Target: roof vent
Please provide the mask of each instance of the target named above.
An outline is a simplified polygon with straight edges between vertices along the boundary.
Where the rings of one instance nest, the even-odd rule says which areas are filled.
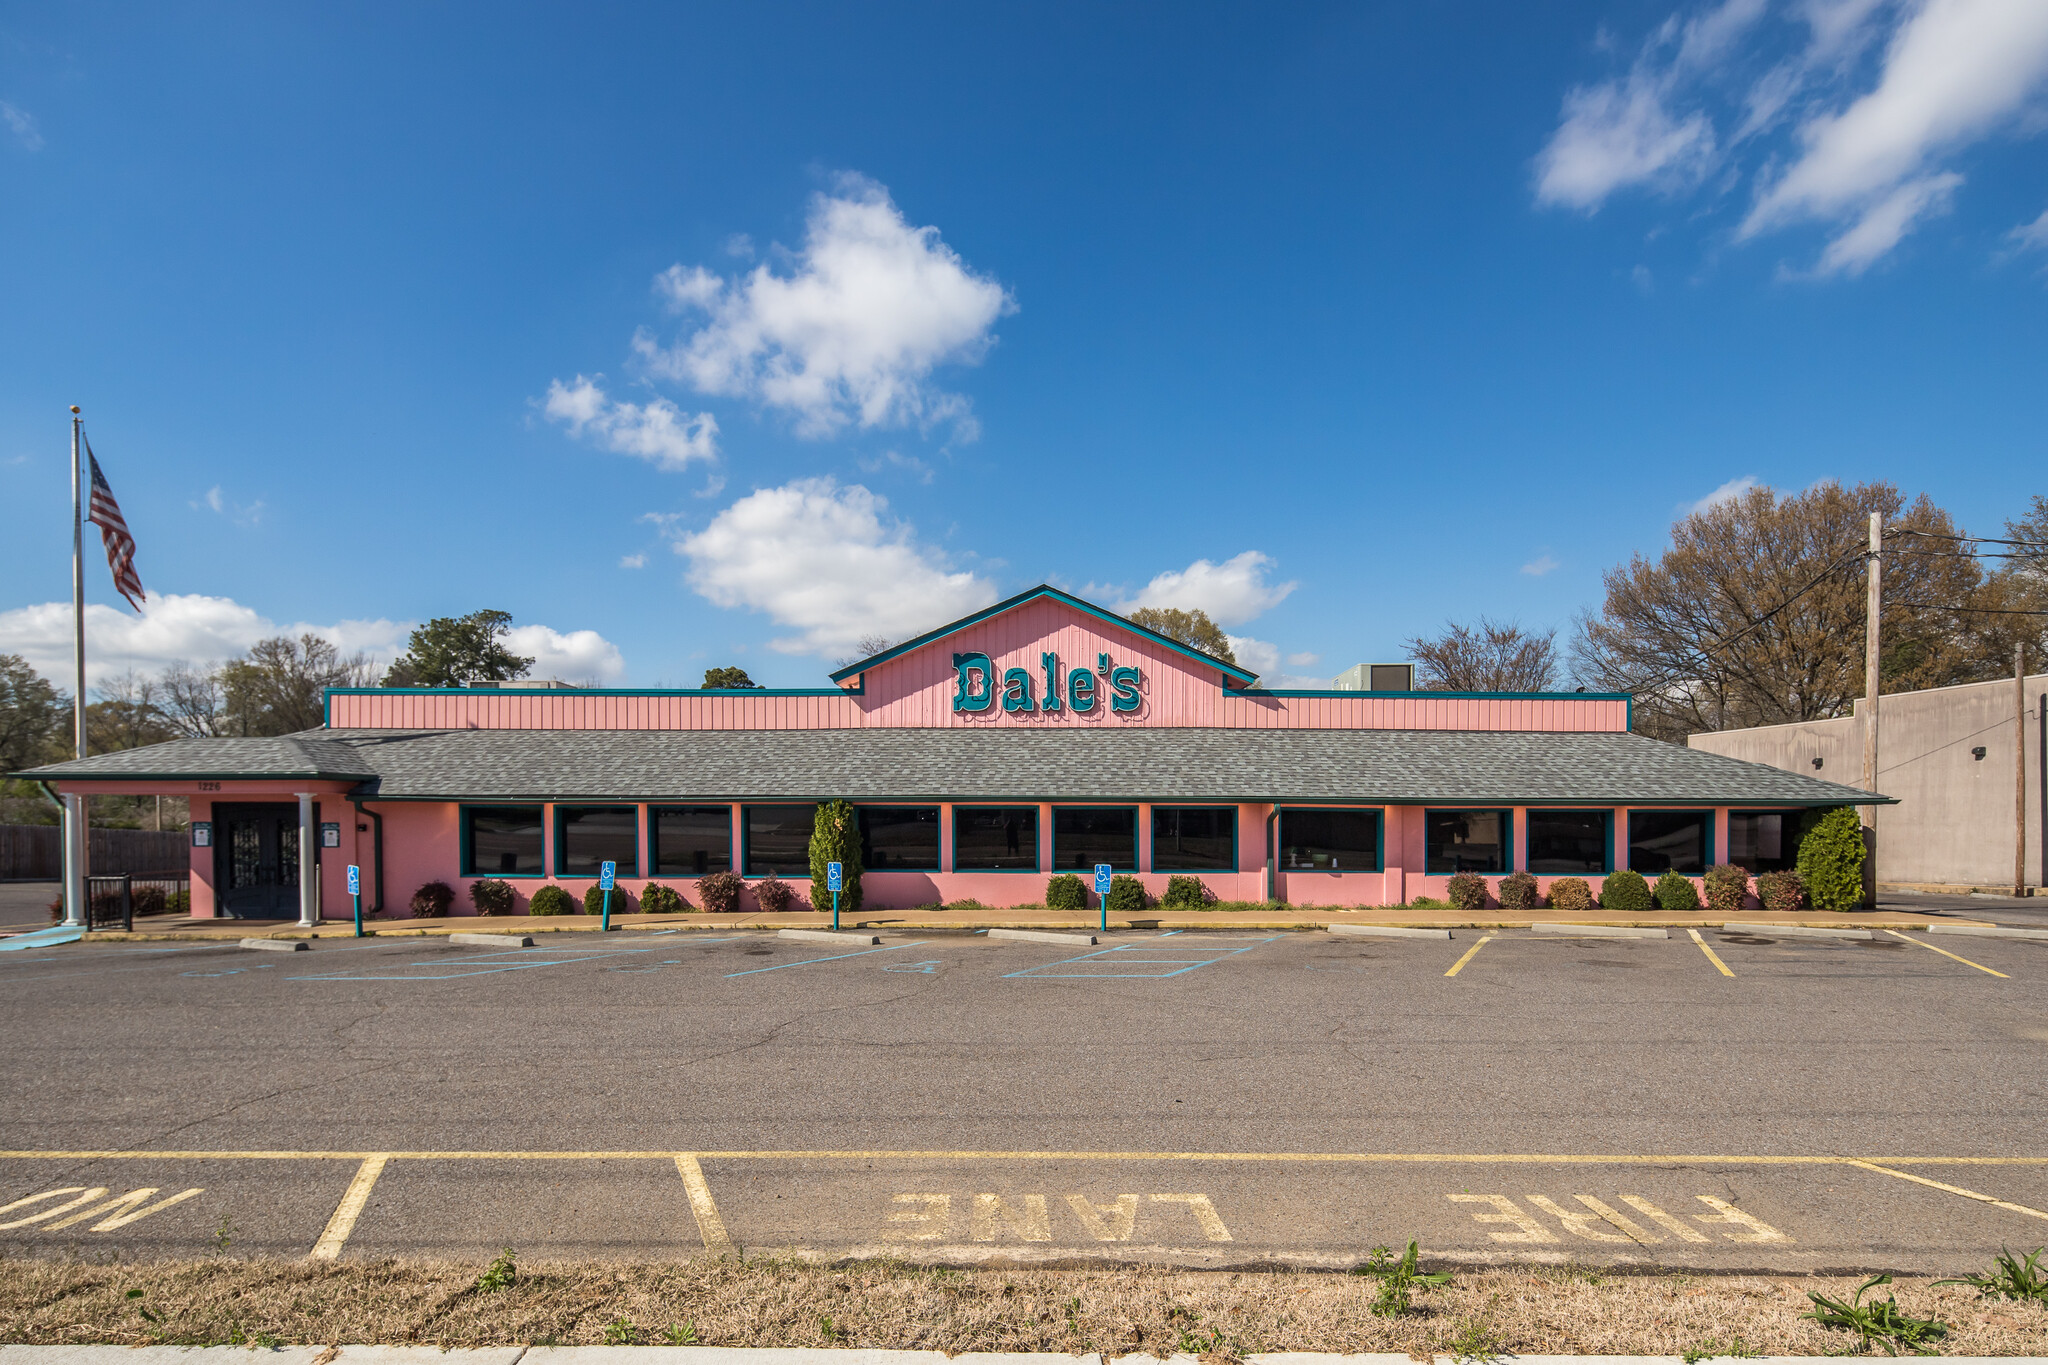
[[[1360,664],[1347,669],[1334,680],[1333,689],[1344,691],[1404,692],[1414,690],[1413,663],[1398,663]]]

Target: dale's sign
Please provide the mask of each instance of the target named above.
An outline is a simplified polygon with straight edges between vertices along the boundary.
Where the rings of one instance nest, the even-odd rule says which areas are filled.
[[[1004,712],[1085,713],[1095,710],[1101,698],[1097,676],[1106,684],[1110,711],[1135,712],[1141,708],[1142,672],[1137,667],[1112,667],[1109,654],[1100,653],[1094,670],[1084,666],[1063,670],[1056,653],[1041,654],[1042,690],[1032,670],[1011,666],[997,679],[991,658],[983,652],[953,654],[957,685],[952,704],[955,712],[987,712],[999,703]]]

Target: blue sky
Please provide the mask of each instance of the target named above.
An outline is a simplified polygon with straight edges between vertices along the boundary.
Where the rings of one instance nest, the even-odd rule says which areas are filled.
[[[0,641],[65,679],[68,555],[65,406],[75,401],[135,533],[151,609],[137,619],[88,556],[96,670],[223,655],[285,627],[389,654],[412,621],[489,606],[513,612],[544,673],[630,685],[695,685],[706,665],[738,662],[767,684],[812,685],[863,636],[898,638],[1045,579],[1109,602],[1205,606],[1275,684],[1401,655],[1403,638],[1483,614],[1567,630],[1613,564],[1660,548],[1675,514],[1741,482],[1891,479],[1990,532],[2042,487],[2048,186],[2048,11],[2036,0],[1766,0],[1496,4],[1233,6],[0,6]]]

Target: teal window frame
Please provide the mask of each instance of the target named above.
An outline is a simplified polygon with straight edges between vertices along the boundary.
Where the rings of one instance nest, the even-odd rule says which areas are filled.
[[[652,877],[696,877],[734,869],[732,819],[732,809],[729,803],[668,803],[648,803],[645,815],[647,876]],[[660,870],[660,837],[657,818],[662,811],[716,811],[722,812],[725,829],[725,867],[708,869],[706,873],[686,872],[664,872]]]
[[[1532,875],[1545,877],[1592,876],[1609,876],[1615,871],[1615,813],[1612,808],[1590,807],[1529,807],[1527,811],[1522,870],[1530,870]],[[1581,872],[1574,873],[1538,872],[1529,867],[1530,857],[1527,840],[1532,835],[1534,823],[1539,814],[1551,813],[1569,815],[1600,815],[1603,820],[1604,836],[1603,865],[1599,873]]]
[[[1727,847],[1720,850],[1724,861],[1733,864],[1734,822],[1738,817],[1778,815],[1786,822],[1781,836],[1785,843],[1790,845],[1792,851],[1789,857],[1781,856],[1786,865],[1786,870],[1796,868],[1798,848],[1801,842],[1799,827],[1807,808],[1769,807],[1730,808],[1727,813],[1729,825]],[[1744,869],[1750,871],[1752,876],[1763,875],[1753,869]]]
[[[1661,807],[1661,808],[1628,809],[1631,854],[1634,842],[1636,816],[1640,814],[1651,815],[1661,814],[1696,815],[1702,817],[1701,871],[1692,873],[1679,873],[1684,876],[1703,876],[1705,871],[1715,865],[1716,844],[1715,839],[1716,813],[1713,807]],[[1633,860],[1630,855],[1628,866],[1634,871]],[[1661,870],[1658,874],[1643,873],[1647,876],[1661,875]]]
[[[1386,807],[1379,805],[1351,805],[1283,804],[1276,808],[1279,816],[1278,827],[1272,832],[1275,841],[1272,852],[1274,870],[1286,874],[1341,874],[1351,872],[1384,872],[1386,868],[1386,838],[1387,822]],[[1291,867],[1284,862],[1286,844],[1286,820],[1288,813],[1297,811],[1304,812],[1320,811],[1370,813],[1376,816],[1374,866],[1367,868],[1337,867],[1333,868]]]
[[[622,879],[640,879],[639,869],[645,861],[643,845],[645,827],[644,814],[638,803],[593,802],[589,803],[561,803],[553,806],[552,821],[554,877],[596,881],[600,874],[596,872],[585,873],[568,871],[566,867],[566,839],[567,817],[570,812],[593,811],[632,811],[634,816],[634,839],[635,859],[631,870],[621,868],[616,875]]]
[[[1482,872],[1474,871],[1474,875],[1487,876],[1508,876],[1515,870],[1516,833],[1513,807],[1425,807],[1424,812],[1424,866],[1423,873],[1427,876],[1452,876],[1458,873],[1435,871],[1430,866],[1431,852],[1429,838],[1429,818],[1434,815],[1447,815],[1497,813],[1502,819],[1502,866],[1498,871]]]
[[[906,810],[934,812],[940,831],[945,827],[945,808],[941,804],[902,802],[856,803],[857,830],[859,821],[868,810]],[[889,866],[885,867],[863,866],[862,873],[938,873],[943,859],[944,843],[943,834],[935,838],[933,862],[928,866]],[[861,840],[864,851],[869,841],[863,833]]]
[[[1058,820],[1062,811],[1074,812],[1093,811],[1130,811],[1132,824],[1131,845],[1131,862],[1127,865],[1112,863],[1112,872],[1135,874],[1138,869],[1140,837],[1139,816],[1140,806],[1134,805],[1089,803],[1085,804],[1054,804],[1051,813],[1051,831],[1052,847],[1050,871],[1055,874],[1063,872],[1078,872],[1092,869],[1093,863],[1086,867],[1062,868],[1059,863]]]
[[[461,803],[458,808],[459,854],[459,876],[503,880],[548,880],[547,870],[548,858],[547,836],[550,823],[546,803],[520,802],[516,803]],[[541,871],[533,873],[510,873],[475,870],[471,813],[482,811],[528,810],[539,811],[543,842],[541,853]]]
[[[783,875],[773,872],[754,873],[750,870],[752,861],[751,834],[751,813],[758,809],[810,807],[813,813],[813,827],[815,831],[815,814],[819,802],[783,801],[742,804],[741,809],[740,831],[741,856],[738,869],[744,880],[764,880],[771,876]],[[810,877],[807,856],[802,874],[793,872],[788,875]]]
[[[1155,803],[1150,808],[1153,814],[1152,828],[1149,832],[1151,860],[1151,870],[1156,873],[1207,874],[1217,875],[1237,871],[1240,866],[1241,851],[1239,841],[1240,812],[1238,806],[1225,804],[1205,804]],[[1159,862],[1157,841],[1157,816],[1160,811],[1221,810],[1230,812],[1231,849],[1229,866],[1225,868],[1197,868],[1172,866]],[[1384,816],[1381,817],[1380,843],[1384,844]]]
[[[1007,875],[1011,874],[1040,875],[1042,871],[1042,809],[1038,803],[1014,803],[956,804],[952,805],[952,860],[954,872],[981,875]],[[1032,814],[1032,866],[1028,868],[996,868],[961,866],[959,859],[960,814],[995,810],[1029,810]]]

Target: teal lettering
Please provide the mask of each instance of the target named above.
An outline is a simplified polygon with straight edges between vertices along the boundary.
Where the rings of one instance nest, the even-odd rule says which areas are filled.
[[[1142,700],[1138,690],[1142,676],[1139,668],[1123,667],[1111,670],[1110,677],[1113,693],[1111,708],[1113,712],[1134,712],[1141,708]]]
[[[1045,691],[1042,709],[1049,714],[1063,709],[1059,684],[1058,658],[1055,653],[1044,653],[1041,657],[1045,680]]]
[[[1095,675],[1085,667],[1071,669],[1068,681],[1068,697],[1072,710],[1078,713],[1092,711],[1095,705]]]
[[[988,710],[994,702],[993,670],[991,661],[985,653],[961,653],[953,656],[957,677],[957,687],[952,708],[957,712],[979,712]]]
[[[1018,713],[1027,713],[1035,710],[1031,677],[1027,669],[1019,667],[1013,667],[1006,670],[1003,676],[1002,708],[1007,712]]]

